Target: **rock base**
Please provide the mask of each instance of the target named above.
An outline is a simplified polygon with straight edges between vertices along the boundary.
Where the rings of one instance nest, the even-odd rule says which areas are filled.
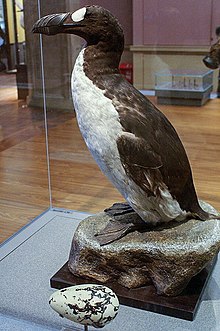
[[[74,235],[72,243],[68,265],[70,271],[76,276],[90,279],[104,283],[114,281],[128,288],[135,288],[147,285],[153,283],[159,295],[175,296],[181,293],[187,285],[192,277],[199,273],[213,257],[217,254],[220,249],[220,220],[216,219],[204,221],[192,219],[186,222],[180,223],[174,222],[141,232],[135,231],[116,241],[105,246],[100,246],[95,235],[104,229],[110,220],[110,216],[103,212],[87,218],[80,223]],[[214,214],[219,215],[211,206],[204,202],[200,202],[203,209]]]

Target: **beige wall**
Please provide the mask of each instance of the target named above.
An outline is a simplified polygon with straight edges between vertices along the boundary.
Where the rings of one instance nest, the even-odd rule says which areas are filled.
[[[162,47],[138,46],[132,46],[131,50],[133,53],[134,77],[134,84],[136,88],[141,89],[154,89],[155,85],[155,73],[159,71],[165,70],[176,69],[207,70],[202,61],[202,60],[205,55],[208,51],[209,47]],[[214,71],[214,91],[217,87],[217,79],[218,71]]]
[[[13,10],[13,6],[12,1],[8,0],[6,1],[7,7],[7,11],[8,15],[7,19],[9,24],[8,26],[9,30],[9,38],[10,44],[14,44],[15,42],[14,27]],[[22,28],[20,24],[21,16],[24,14],[21,12],[19,12],[19,8],[17,7],[16,8],[17,29],[17,32],[18,42],[24,42],[25,38],[25,33],[23,27]],[[20,1],[20,3],[23,7],[23,1]]]
[[[155,72],[167,69],[177,69],[205,70],[206,68],[202,61],[209,49],[210,45],[216,40],[215,31],[216,26],[220,25],[220,0],[214,0],[210,1],[204,0],[186,0],[182,1],[158,0],[139,0],[133,2],[133,46],[130,48],[133,53],[134,81],[135,86],[140,89],[154,89],[154,78]],[[214,88],[216,91],[218,71],[214,71]]]

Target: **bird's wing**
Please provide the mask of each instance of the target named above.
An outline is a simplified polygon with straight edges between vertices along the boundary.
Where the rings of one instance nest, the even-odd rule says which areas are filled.
[[[173,197],[179,199],[185,185],[191,176],[191,171],[186,153],[180,140],[174,129],[167,120],[156,113],[152,116],[146,112],[139,115],[139,108],[131,111],[124,109],[119,110],[120,117],[120,121],[124,129],[124,133],[118,138],[117,143],[118,148],[122,163],[127,174],[131,178],[143,189],[149,193],[156,195],[160,194],[159,188],[168,188]]]
[[[108,76],[103,76],[103,80],[99,80],[99,86],[104,92],[105,96],[112,100],[114,106],[118,113],[120,122],[124,132],[118,139],[117,144],[122,163],[127,174],[131,178],[149,194],[157,195],[157,190],[163,185],[167,187],[172,196],[176,198],[182,208],[187,210],[193,204],[198,204],[192,177],[191,168],[183,145],[175,129],[162,112],[161,112],[142,94],[130,84],[120,75],[110,75]]]
[[[164,186],[168,188],[173,197],[178,199],[182,199],[182,194],[187,182],[191,180],[191,170],[185,150],[181,141],[175,129],[165,116],[145,97],[124,80],[122,80],[119,85],[115,85],[120,93],[117,93],[117,101],[113,101],[118,112],[120,121],[124,131],[123,135],[117,140],[118,148],[123,165],[129,177],[130,177],[147,192],[153,194],[159,194],[158,189]]]
[[[144,139],[135,137],[135,135],[130,133],[124,133],[118,138],[117,143],[118,148],[122,164],[129,178],[130,178],[149,195],[153,195],[155,196],[159,194],[158,188],[164,186],[163,181],[161,174],[160,169],[163,165],[161,157],[156,153],[154,151],[148,143]]]

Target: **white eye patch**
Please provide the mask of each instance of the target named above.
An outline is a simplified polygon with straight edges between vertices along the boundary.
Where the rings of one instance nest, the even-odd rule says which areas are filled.
[[[84,19],[86,12],[86,8],[84,7],[74,12],[71,16],[71,17],[74,22],[78,22]]]

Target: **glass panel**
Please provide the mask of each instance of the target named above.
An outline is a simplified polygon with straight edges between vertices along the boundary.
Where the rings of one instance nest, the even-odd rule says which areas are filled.
[[[47,120],[54,120],[54,125],[49,127],[48,133],[50,164],[51,183],[52,199],[52,206],[56,208],[62,208],[74,210],[89,211],[93,212],[102,210],[116,201],[124,200],[117,191],[105,177],[101,172],[87,149],[79,131],[73,106],[70,85],[72,69],[76,58],[80,50],[85,42],[77,36],[60,34],[51,37],[43,36],[43,54],[45,81],[46,100],[47,112]],[[41,16],[51,13],[74,11],[81,6],[80,1],[62,1],[47,2],[40,1]],[[38,40],[38,35],[34,37]]]
[[[49,207],[49,197],[46,152],[44,114],[43,108],[29,103],[29,99],[32,93],[32,86],[30,78],[28,83],[28,76],[27,72],[31,73],[32,80],[36,80],[37,73],[40,81],[42,80],[40,72],[40,59],[38,59],[38,73],[34,72],[32,63],[26,60],[26,56],[30,48],[31,41],[28,37],[25,41],[25,33],[23,21],[23,1],[4,1],[0,0],[0,24],[1,28],[0,41],[0,168],[1,166],[0,179],[0,243],[7,239],[14,233],[44,211]],[[29,27],[26,26],[27,32]]]
[[[199,0],[194,3],[178,1],[174,2],[169,0],[147,1],[95,1],[113,12],[119,19],[123,26],[125,33],[125,51],[121,62],[125,71],[131,67],[126,65],[133,62],[133,82],[136,88],[149,95],[150,100],[162,111],[166,114],[177,130],[186,148],[190,160],[199,197],[213,203],[214,207],[219,208],[217,201],[218,163],[212,161],[218,157],[219,144],[216,139],[218,135],[216,123],[218,103],[217,99],[211,101],[202,106],[210,97],[211,90],[217,91],[217,72],[212,73],[204,65],[202,61],[208,50],[211,42],[215,37],[213,20],[216,20],[216,14],[220,9],[218,2],[202,1],[202,7]],[[99,211],[117,201],[123,201],[122,197],[100,171],[87,149],[79,131],[72,105],[70,85],[72,68],[84,41],[73,35],[59,34],[54,36],[43,36],[43,53],[47,114],[48,120],[54,119],[54,126],[49,127],[48,134],[49,145],[52,203],[53,207],[95,212]],[[155,76],[157,72],[157,85],[159,78],[165,84],[168,78],[160,74],[165,71],[171,74],[171,85],[176,83],[176,78],[182,80],[183,87],[178,95],[182,96],[183,104],[170,105],[163,105],[159,97],[155,97]],[[54,13],[74,11],[87,4],[92,4],[93,1],[58,1],[52,2],[39,1],[41,9],[40,16]],[[197,101],[197,95],[202,95],[203,87],[206,91],[205,100]],[[195,22],[195,12],[200,29],[193,29]],[[182,90],[187,90],[187,95],[182,95]],[[175,94],[168,93],[168,100]],[[197,107],[192,107],[191,102]],[[181,77],[183,72],[185,76]],[[216,96],[215,92],[212,97]]]
[[[204,91],[207,89],[212,88],[213,76],[213,70],[199,70],[195,71],[191,70],[179,70],[175,69],[177,70],[163,71],[155,73],[155,90],[160,90],[162,89],[171,90],[200,91]]]

